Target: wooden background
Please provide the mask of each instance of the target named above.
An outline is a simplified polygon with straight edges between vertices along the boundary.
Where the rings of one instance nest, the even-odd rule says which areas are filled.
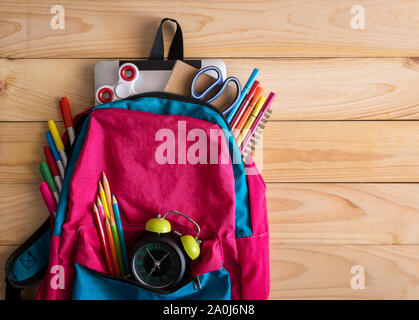
[[[63,95],[68,96],[74,114],[93,105],[93,65],[102,59],[147,58],[159,20],[164,17],[176,18],[183,27],[186,58],[223,58],[229,72],[245,82],[253,67],[261,68],[260,79],[264,87],[280,95],[264,137],[263,175],[267,183],[271,243],[271,299],[344,299],[419,299],[419,291],[419,67],[419,1],[254,1],[103,1],[73,1],[0,1],[0,262],[2,266],[10,253],[37,228],[47,215],[38,191],[39,178],[36,165],[43,159],[44,132],[49,119],[61,121],[57,101]],[[365,30],[351,30],[351,7],[357,4],[365,7],[366,21]],[[52,30],[50,9],[56,3],[65,7],[65,30]],[[365,268],[365,290],[353,290],[350,284],[354,264]],[[0,269],[0,297],[3,297],[3,273]],[[164,31],[174,33],[170,27]]]

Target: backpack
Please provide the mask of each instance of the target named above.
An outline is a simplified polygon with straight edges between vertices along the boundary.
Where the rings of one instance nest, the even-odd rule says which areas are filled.
[[[38,279],[42,279],[37,299],[221,299],[268,299],[270,285],[269,268],[269,242],[266,200],[266,186],[251,157],[244,163],[228,124],[220,112],[211,105],[193,98],[160,92],[151,92],[104,104],[85,111],[75,117],[77,136],[66,172],[53,228],[48,220],[10,256],[6,263],[6,299],[20,298],[20,290]],[[181,211],[200,225],[200,256],[191,262],[188,272],[189,280],[170,292],[157,292],[146,289],[131,278],[108,275],[92,213],[98,180],[105,171],[113,191],[117,196],[127,248],[131,250],[139,236],[143,233],[148,220],[171,210]],[[169,218],[173,229],[182,234],[196,235],[195,227],[177,215]],[[195,278],[201,283],[196,286]]]

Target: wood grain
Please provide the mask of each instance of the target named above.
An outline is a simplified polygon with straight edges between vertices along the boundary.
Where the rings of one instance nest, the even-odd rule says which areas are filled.
[[[264,132],[263,147],[263,166],[259,160],[259,168],[267,181],[276,182],[417,182],[419,178],[418,164],[419,151],[415,138],[419,133],[417,122],[403,121],[349,121],[343,122],[327,121],[325,122],[270,122]]]
[[[419,253],[419,245],[336,245],[332,246],[322,245],[271,245],[271,299],[416,299],[419,295],[419,262],[417,258]],[[350,282],[353,276],[350,272],[353,265],[361,265],[365,271],[365,289],[352,290]]]
[[[338,2],[328,1],[245,1],[241,0],[188,2],[156,1],[126,1],[117,4],[111,0],[93,1],[61,1],[65,11],[65,30],[53,30],[50,26],[50,8],[57,3],[52,0],[30,1],[0,1],[0,56],[16,58],[77,57],[133,57],[144,58],[148,56],[159,21],[166,16],[178,19],[182,26],[185,40],[185,56],[190,57],[315,57],[358,56],[416,56],[419,52],[418,35],[419,1],[363,0],[355,2],[347,0]],[[366,30],[352,30],[351,25],[351,9],[354,4],[363,5],[366,16]]]
[[[342,122],[328,121],[326,122],[270,122],[265,130],[263,145],[263,154],[258,152],[257,163],[266,181],[273,182],[419,182],[419,150],[416,143],[419,138],[419,127],[415,121],[348,121]],[[0,127],[0,182],[31,183],[39,182],[38,164],[44,159],[42,148],[46,143],[44,134],[48,129],[47,122],[4,122]],[[59,122],[59,129],[62,133],[62,124]],[[262,148],[260,143],[258,151]]]
[[[18,245],[22,243],[41,226],[44,221],[48,218],[49,214],[44,204],[38,188],[37,184],[0,184],[0,245]]]
[[[419,244],[419,196],[419,184],[363,184],[349,183],[345,184],[309,183],[298,184],[284,183],[267,183],[267,199],[269,218],[269,226],[271,243],[278,244]]]
[[[385,120],[404,119],[415,120],[419,119],[419,91],[415,89],[419,79],[419,60],[415,58],[388,58],[294,59],[266,59],[224,59],[229,74],[237,76],[244,85],[252,69],[256,66],[261,70],[259,77],[266,94],[270,91],[276,92],[279,96],[273,107],[272,119],[277,120]],[[87,59],[20,59],[16,60],[0,59],[0,121],[45,121],[50,119],[61,120],[57,102],[61,96],[67,95],[74,115],[93,105],[94,90],[93,85],[93,71],[95,63],[101,60]]]

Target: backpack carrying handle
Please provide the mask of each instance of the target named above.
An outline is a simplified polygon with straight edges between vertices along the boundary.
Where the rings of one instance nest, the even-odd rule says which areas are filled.
[[[175,23],[177,27],[172,41],[168,55],[168,60],[183,60],[184,58],[183,36],[181,28],[178,22],[174,19],[168,18],[164,18],[161,22],[156,34],[154,42],[150,53],[149,60],[164,60],[164,48],[162,27],[165,21],[171,21]]]

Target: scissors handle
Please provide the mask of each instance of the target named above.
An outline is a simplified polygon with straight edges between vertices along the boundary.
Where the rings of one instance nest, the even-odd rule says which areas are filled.
[[[192,82],[191,87],[191,93],[192,97],[200,100],[204,100],[205,96],[207,96],[209,92],[217,86],[221,84],[223,81],[221,70],[218,67],[214,66],[207,66],[199,71],[195,76]],[[204,91],[201,93],[199,93],[195,91],[196,83],[201,75],[209,71],[214,71],[217,73],[217,77],[215,82]],[[211,99],[211,101],[212,101],[216,99]],[[207,101],[210,102],[210,100]]]
[[[236,104],[239,100],[241,95],[241,85],[239,80],[235,77],[230,77],[225,80],[225,81],[219,92],[212,98],[207,102],[211,102],[210,103],[219,97],[224,91],[227,87],[230,81],[235,83],[237,88],[236,97],[232,104],[222,111],[222,113],[224,116],[230,112],[230,111]]]
[[[211,90],[218,86],[222,84],[221,88],[218,90],[217,94],[210,99],[207,100],[208,104],[214,101],[221,96],[221,94],[225,91],[227,87],[230,82],[235,82],[237,89],[236,98],[231,105],[222,112],[223,115],[226,115],[236,104],[239,100],[241,95],[241,86],[240,82],[237,78],[233,77],[229,77],[224,81],[221,71],[218,67],[214,66],[209,66],[200,70],[195,76],[192,82],[191,87],[191,93],[192,97],[200,100],[204,100],[205,96],[207,96]],[[201,93],[197,93],[195,90],[196,83],[200,76],[204,73],[209,71],[215,71],[217,74],[217,78],[215,82],[204,91]]]

